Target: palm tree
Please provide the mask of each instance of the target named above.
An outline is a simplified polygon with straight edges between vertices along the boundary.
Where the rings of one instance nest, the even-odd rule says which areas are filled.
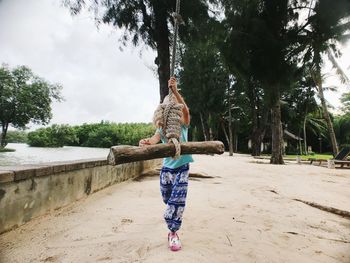
[[[319,136],[326,137],[327,126],[324,119],[319,117],[322,109],[317,110],[319,111],[313,112],[312,112],[306,115],[303,122],[303,132],[304,146],[305,154],[308,155],[307,142],[307,129],[309,129],[314,135]]]
[[[341,98],[341,103],[344,105],[341,107],[342,111],[346,114],[349,114],[350,112],[350,92],[348,93],[344,93]]]
[[[318,93],[323,111],[323,116],[326,122],[332,146],[333,154],[336,155],[339,151],[332,121],[328,109],[325,97],[321,71],[324,60],[323,55],[327,54],[330,60],[343,81],[348,81],[348,78],[339,66],[332,52],[336,50],[336,42],[344,40],[348,37],[350,22],[344,22],[345,18],[349,18],[350,14],[350,3],[346,0],[339,0],[335,1],[331,0],[318,0],[313,8],[314,14],[310,15],[306,24],[310,25],[311,30],[304,28],[306,35],[309,40],[308,48],[304,58],[307,60],[311,59],[312,66],[310,68],[310,72],[317,87]]]

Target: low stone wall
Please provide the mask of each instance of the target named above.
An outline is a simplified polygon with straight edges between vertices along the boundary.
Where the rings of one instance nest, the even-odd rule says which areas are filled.
[[[77,161],[52,163],[37,165],[6,167],[0,167],[0,233],[4,232],[21,225],[36,217],[44,214],[50,211],[64,206],[111,185],[136,177],[148,170],[153,169],[161,164],[160,159],[137,162],[114,166],[107,165],[107,161],[102,159],[90,159]]]

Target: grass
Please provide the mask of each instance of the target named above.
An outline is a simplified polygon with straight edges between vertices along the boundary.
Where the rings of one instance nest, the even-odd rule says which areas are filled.
[[[313,155],[302,155],[300,156],[302,160],[307,160],[311,158],[316,159],[326,159],[324,160],[332,159],[333,157],[333,155],[329,154],[315,154]],[[287,155],[284,157],[288,158],[297,159],[295,158],[299,155]]]
[[[15,152],[15,149],[7,148],[1,148],[0,146],[0,153],[3,152]]]
[[[302,160],[307,160],[311,158],[316,159],[322,159],[326,160],[334,158],[333,157],[333,155],[329,154],[314,154],[312,155],[302,155],[300,156]],[[286,155],[282,157],[285,157],[283,158],[292,159],[297,159],[295,158],[299,155]],[[263,156],[270,157],[270,155],[269,155],[265,155]]]

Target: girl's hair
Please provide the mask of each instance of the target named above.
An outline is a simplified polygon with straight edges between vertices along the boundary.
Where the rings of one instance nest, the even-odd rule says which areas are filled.
[[[163,109],[164,108],[163,104],[165,104],[169,103],[170,99],[168,94],[164,99],[162,103],[158,105],[158,106],[155,111],[153,117],[153,125],[157,128],[163,128],[164,126]]]
[[[163,128],[164,126],[164,122],[163,111],[165,107],[164,106],[169,103],[170,103],[170,99],[169,95],[168,95],[164,98],[163,103],[159,104],[154,113],[153,118],[153,125],[157,128]]]
[[[153,125],[157,128],[163,128],[164,121],[163,120],[163,111],[162,104],[159,104],[154,113],[153,118]]]

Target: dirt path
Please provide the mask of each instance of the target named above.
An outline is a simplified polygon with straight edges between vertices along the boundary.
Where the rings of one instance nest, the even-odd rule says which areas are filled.
[[[292,164],[281,166],[254,163],[252,158],[242,155],[226,156],[196,156],[190,171],[204,173],[215,178],[193,178],[190,182],[187,205],[185,210],[183,227],[180,233],[184,250],[175,253],[168,251],[166,242],[167,232],[162,216],[164,207],[159,192],[158,177],[146,177],[139,181],[131,181],[110,187],[74,204],[32,221],[17,229],[0,236],[0,262],[22,263],[27,262],[179,262],[183,263],[194,262],[318,262],[350,262],[350,220],[318,209],[292,199],[299,199],[343,210],[350,211],[350,170],[331,170],[313,166]]]

